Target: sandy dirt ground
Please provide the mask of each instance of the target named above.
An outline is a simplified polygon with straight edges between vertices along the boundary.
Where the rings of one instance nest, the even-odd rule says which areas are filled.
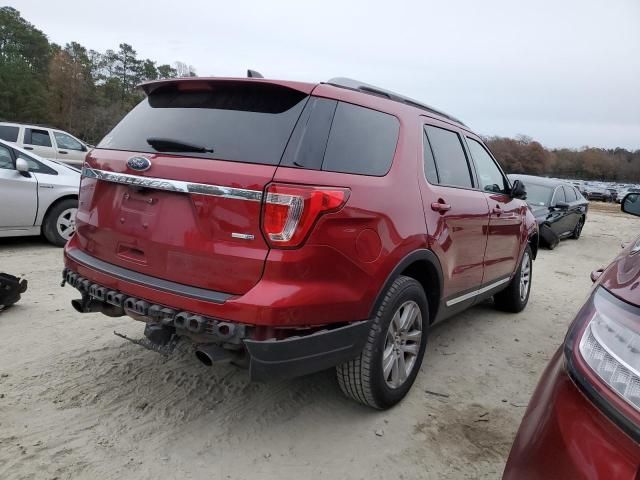
[[[423,367],[409,396],[391,411],[377,412],[343,398],[330,371],[298,379],[268,384],[249,383],[246,371],[230,366],[205,367],[186,349],[167,359],[113,336],[113,329],[137,338],[143,335],[141,324],[126,318],[111,319],[97,314],[79,315],[68,304],[77,295],[71,287],[60,288],[61,252],[38,239],[0,240],[0,270],[27,277],[30,285],[21,302],[0,315],[0,479],[17,479],[349,479],[425,479],[499,478],[528,399],[549,358],[561,343],[570,321],[590,290],[589,272],[607,263],[619,252],[621,242],[640,234],[640,220],[619,213],[615,207],[598,206],[591,211],[581,239],[563,241],[555,251],[541,250],[536,263],[530,305],[519,315],[495,312],[488,302],[433,328]]]

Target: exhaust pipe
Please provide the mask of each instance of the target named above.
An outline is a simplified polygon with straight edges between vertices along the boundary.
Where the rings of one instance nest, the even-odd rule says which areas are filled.
[[[211,366],[215,363],[227,362],[232,359],[232,354],[228,351],[217,345],[213,344],[207,344],[198,346],[195,353],[197,358],[206,366]]]
[[[117,317],[124,316],[124,309],[107,303],[95,300],[88,296],[84,296],[80,299],[75,299],[71,301],[73,308],[80,313],[94,313],[98,312],[111,317]]]

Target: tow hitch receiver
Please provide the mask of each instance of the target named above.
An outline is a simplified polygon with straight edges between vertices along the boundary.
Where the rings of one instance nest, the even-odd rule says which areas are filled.
[[[21,294],[27,290],[27,280],[23,279],[22,280],[12,275],[4,273],[0,273],[0,311],[16,303],[21,298]]]

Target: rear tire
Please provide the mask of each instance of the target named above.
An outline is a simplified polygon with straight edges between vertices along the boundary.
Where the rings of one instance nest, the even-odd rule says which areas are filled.
[[[75,216],[77,211],[78,203],[77,199],[65,199],[54,205],[47,214],[43,223],[42,232],[46,239],[52,244],[60,247],[64,246],[75,231]]]
[[[527,245],[518,269],[506,289],[494,295],[494,304],[497,309],[509,312],[516,313],[521,312],[526,306],[528,302],[531,288],[532,270],[532,252],[530,246]]]
[[[338,383],[344,394],[358,402],[377,409],[387,409],[398,403],[409,391],[420,369],[427,342],[427,328],[429,324],[429,313],[426,295],[420,283],[411,277],[400,276],[393,283],[386,293],[372,323],[365,346],[359,357],[336,367]]]

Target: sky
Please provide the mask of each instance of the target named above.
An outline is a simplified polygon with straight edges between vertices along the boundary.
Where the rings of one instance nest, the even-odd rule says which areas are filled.
[[[76,41],[93,50],[117,49],[120,43],[130,43],[141,57],[168,64],[180,61],[194,66],[199,76],[244,76],[248,67],[262,73],[264,77],[319,82],[335,77],[350,77],[407,95],[456,116],[479,134],[507,136],[528,135],[548,147],[595,147],[640,149],[640,0],[463,0],[369,1],[329,0],[319,1],[239,0],[235,1],[195,0],[137,2],[133,0],[8,0],[23,16],[59,44]]]

